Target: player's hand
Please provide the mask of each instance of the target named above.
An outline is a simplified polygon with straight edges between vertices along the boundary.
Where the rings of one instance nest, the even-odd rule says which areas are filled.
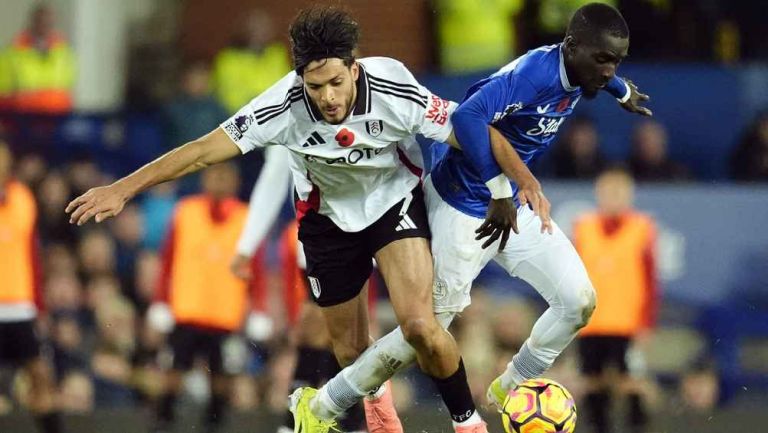
[[[230,269],[233,274],[239,278],[247,281],[252,278],[251,261],[251,257],[241,254],[237,254],[233,259],[230,265]]]
[[[630,112],[639,114],[645,116],[652,116],[652,111],[646,107],[639,105],[650,100],[649,96],[640,92],[635,84],[629,78],[621,78],[626,82],[630,89],[630,98],[625,102],[620,104],[624,109]]]
[[[517,219],[517,210],[511,197],[502,199],[491,199],[488,208],[486,218],[482,225],[475,231],[477,240],[489,237],[482,245],[483,250],[500,238],[499,251],[502,251],[505,247],[511,230],[518,234]]]
[[[534,213],[541,221],[541,233],[547,232],[552,235],[553,231],[550,213],[551,205],[543,192],[540,183],[531,175],[530,178],[518,183],[518,192],[517,196],[521,206],[527,205],[532,209]]]
[[[85,193],[71,201],[66,207],[65,212],[71,214],[69,222],[72,224],[82,225],[92,218],[99,223],[110,217],[118,215],[122,210],[126,202],[130,199],[130,195],[117,183],[109,185],[90,189]]]

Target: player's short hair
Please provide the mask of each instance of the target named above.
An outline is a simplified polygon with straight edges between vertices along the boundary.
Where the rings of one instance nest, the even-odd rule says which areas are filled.
[[[570,21],[566,34],[573,37],[578,41],[590,43],[596,41],[602,34],[607,33],[613,36],[621,38],[629,38],[629,29],[627,24],[620,12],[612,6],[601,3],[590,3],[578,9],[574,14]]]
[[[294,20],[289,29],[293,62],[297,74],[302,75],[306,66],[313,61],[328,58],[339,58],[343,60],[346,66],[350,66],[355,60],[354,54],[359,38],[359,29],[357,23],[346,10],[335,7],[323,6],[316,6],[301,11]]]

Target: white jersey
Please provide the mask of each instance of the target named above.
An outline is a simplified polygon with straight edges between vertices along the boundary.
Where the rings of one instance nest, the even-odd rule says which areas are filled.
[[[332,219],[339,228],[350,233],[365,229],[406,196],[419,183],[423,165],[420,149],[413,138],[417,133],[438,141],[446,141],[452,131],[450,116],[456,107],[455,103],[443,100],[420,85],[403,64],[391,58],[375,57],[359,59],[360,73],[357,83],[357,100],[348,118],[339,125],[328,124],[306,93],[301,77],[291,72],[221,125],[223,129],[244,153],[261,146],[278,145],[286,147],[291,153],[290,167],[298,197],[306,208],[313,208]]]

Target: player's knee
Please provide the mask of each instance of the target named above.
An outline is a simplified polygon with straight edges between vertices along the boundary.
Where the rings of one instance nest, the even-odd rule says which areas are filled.
[[[576,322],[576,328],[580,329],[587,325],[593,313],[596,306],[596,294],[594,289],[591,284],[587,283],[582,285],[578,291],[575,301],[570,309],[570,316],[573,317]]]
[[[439,327],[434,320],[429,320],[425,318],[418,317],[407,319],[401,324],[402,331],[406,341],[418,351],[426,350],[431,351],[431,349],[434,344],[436,333],[439,329]]]

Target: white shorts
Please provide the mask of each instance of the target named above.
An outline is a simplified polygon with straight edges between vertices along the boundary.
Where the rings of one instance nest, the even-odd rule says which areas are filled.
[[[541,221],[527,206],[518,208],[517,221],[520,234],[511,233],[505,249],[499,253],[499,240],[484,250],[481,246],[484,240],[475,240],[475,231],[484,220],[467,215],[452,207],[441,198],[428,177],[425,181],[424,190],[432,236],[431,247],[434,260],[435,279],[433,289],[434,308],[436,313],[447,312],[460,312],[471,303],[470,292],[474,280],[492,258],[511,275],[521,278],[529,283],[549,302],[555,297],[561,296],[559,292],[565,282],[565,287],[576,287],[569,280],[588,281],[584,267],[573,245],[553,221],[553,234],[541,233]]]

